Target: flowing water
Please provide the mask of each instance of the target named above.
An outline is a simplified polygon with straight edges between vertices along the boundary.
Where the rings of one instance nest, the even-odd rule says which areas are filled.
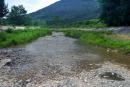
[[[54,32],[51,36],[42,37],[35,41],[29,44],[22,48],[15,48],[1,49],[0,56],[1,61],[5,59],[11,59],[12,61],[6,64],[0,68],[0,87],[130,87],[130,56],[123,55],[117,52],[118,51],[113,51],[107,50],[102,48],[89,45],[84,45],[79,43],[78,40],[72,38],[66,37],[65,37],[63,33],[58,33]]]

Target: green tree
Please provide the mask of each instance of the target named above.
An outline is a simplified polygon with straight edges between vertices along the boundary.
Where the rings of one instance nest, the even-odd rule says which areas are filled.
[[[126,25],[130,25],[130,10],[129,12],[130,6],[130,0],[101,0],[102,10],[101,18],[107,25],[112,26],[117,26]]]
[[[52,20],[47,21],[47,25],[55,27],[58,27],[62,25],[62,21],[60,17],[59,16],[55,16],[50,19]]]
[[[26,25],[27,19],[28,17],[26,15],[27,12],[23,6],[24,5],[21,5],[17,6],[13,6],[11,9],[11,11],[8,16],[8,21],[9,19],[10,24],[17,25]]]
[[[128,25],[126,26],[130,25],[130,0],[120,0],[120,7],[119,8],[121,21],[122,25]]]
[[[8,12],[8,8],[7,7],[9,6],[6,5],[4,0],[0,0],[0,25],[2,21],[2,19]]]

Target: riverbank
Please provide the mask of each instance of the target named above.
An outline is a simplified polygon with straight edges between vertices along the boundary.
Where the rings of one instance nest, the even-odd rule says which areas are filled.
[[[120,29],[115,28],[111,30],[109,28],[105,30],[106,29],[99,29],[95,30],[91,29],[73,29],[66,28],[62,29],[41,29],[37,28],[39,29],[33,29],[17,30],[11,30],[9,29],[4,32],[0,32],[0,48],[8,47],[13,46],[22,45],[20,44],[25,44],[34,40],[42,36],[45,36],[49,34],[54,31],[60,32],[58,31],[64,32],[66,36],[74,38],[79,39],[80,42],[84,44],[90,44],[96,46],[100,46],[108,49],[107,50],[107,51],[111,51],[111,50],[115,52],[121,52],[127,54],[129,54],[130,52],[130,37],[128,31],[127,34],[123,32],[122,28]],[[128,28],[126,31],[126,27],[124,30],[125,32],[129,30]]]
[[[48,29],[41,29],[37,28],[39,29],[31,29],[17,30],[9,29],[2,32],[0,32],[0,48],[10,47],[11,46],[15,46],[23,44],[25,44],[34,40],[42,36],[45,36],[51,33],[50,32]]]
[[[63,32],[64,32],[66,36],[79,39],[80,42],[84,44],[89,44],[103,47],[108,49],[108,51],[110,50],[114,50],[116,52],[120,51],[121,52],[126,53],[124,54],[129,54],[130,52],[130,43],[129,39],[130,41],[130,36],[128,35],[119,34],[115,34],[111,31],[90,31],[74,30],[63,30]]]

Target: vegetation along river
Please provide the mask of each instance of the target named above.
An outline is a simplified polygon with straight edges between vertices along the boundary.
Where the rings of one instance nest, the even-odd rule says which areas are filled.
[[[91,46],[85,46],[81,44],[75,39],[67,37],[65,37],[63,33],[58,33],[54,32],[51,36],[42,37],[35,41],[25,46],[12,48],[0,49],[0,87],[130,87],[130,56],[126,56],[119,53],[113,51],[113,52],[102,48]]]

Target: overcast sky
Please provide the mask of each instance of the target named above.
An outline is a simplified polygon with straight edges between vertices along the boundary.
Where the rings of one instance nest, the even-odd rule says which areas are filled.
[[[33,12],[42,8],[50,5],[60,0],[6,0],[4,1],[8,4],[9,8],[13,5],[21,5],[22,4],[28,12],[29,13]]]

